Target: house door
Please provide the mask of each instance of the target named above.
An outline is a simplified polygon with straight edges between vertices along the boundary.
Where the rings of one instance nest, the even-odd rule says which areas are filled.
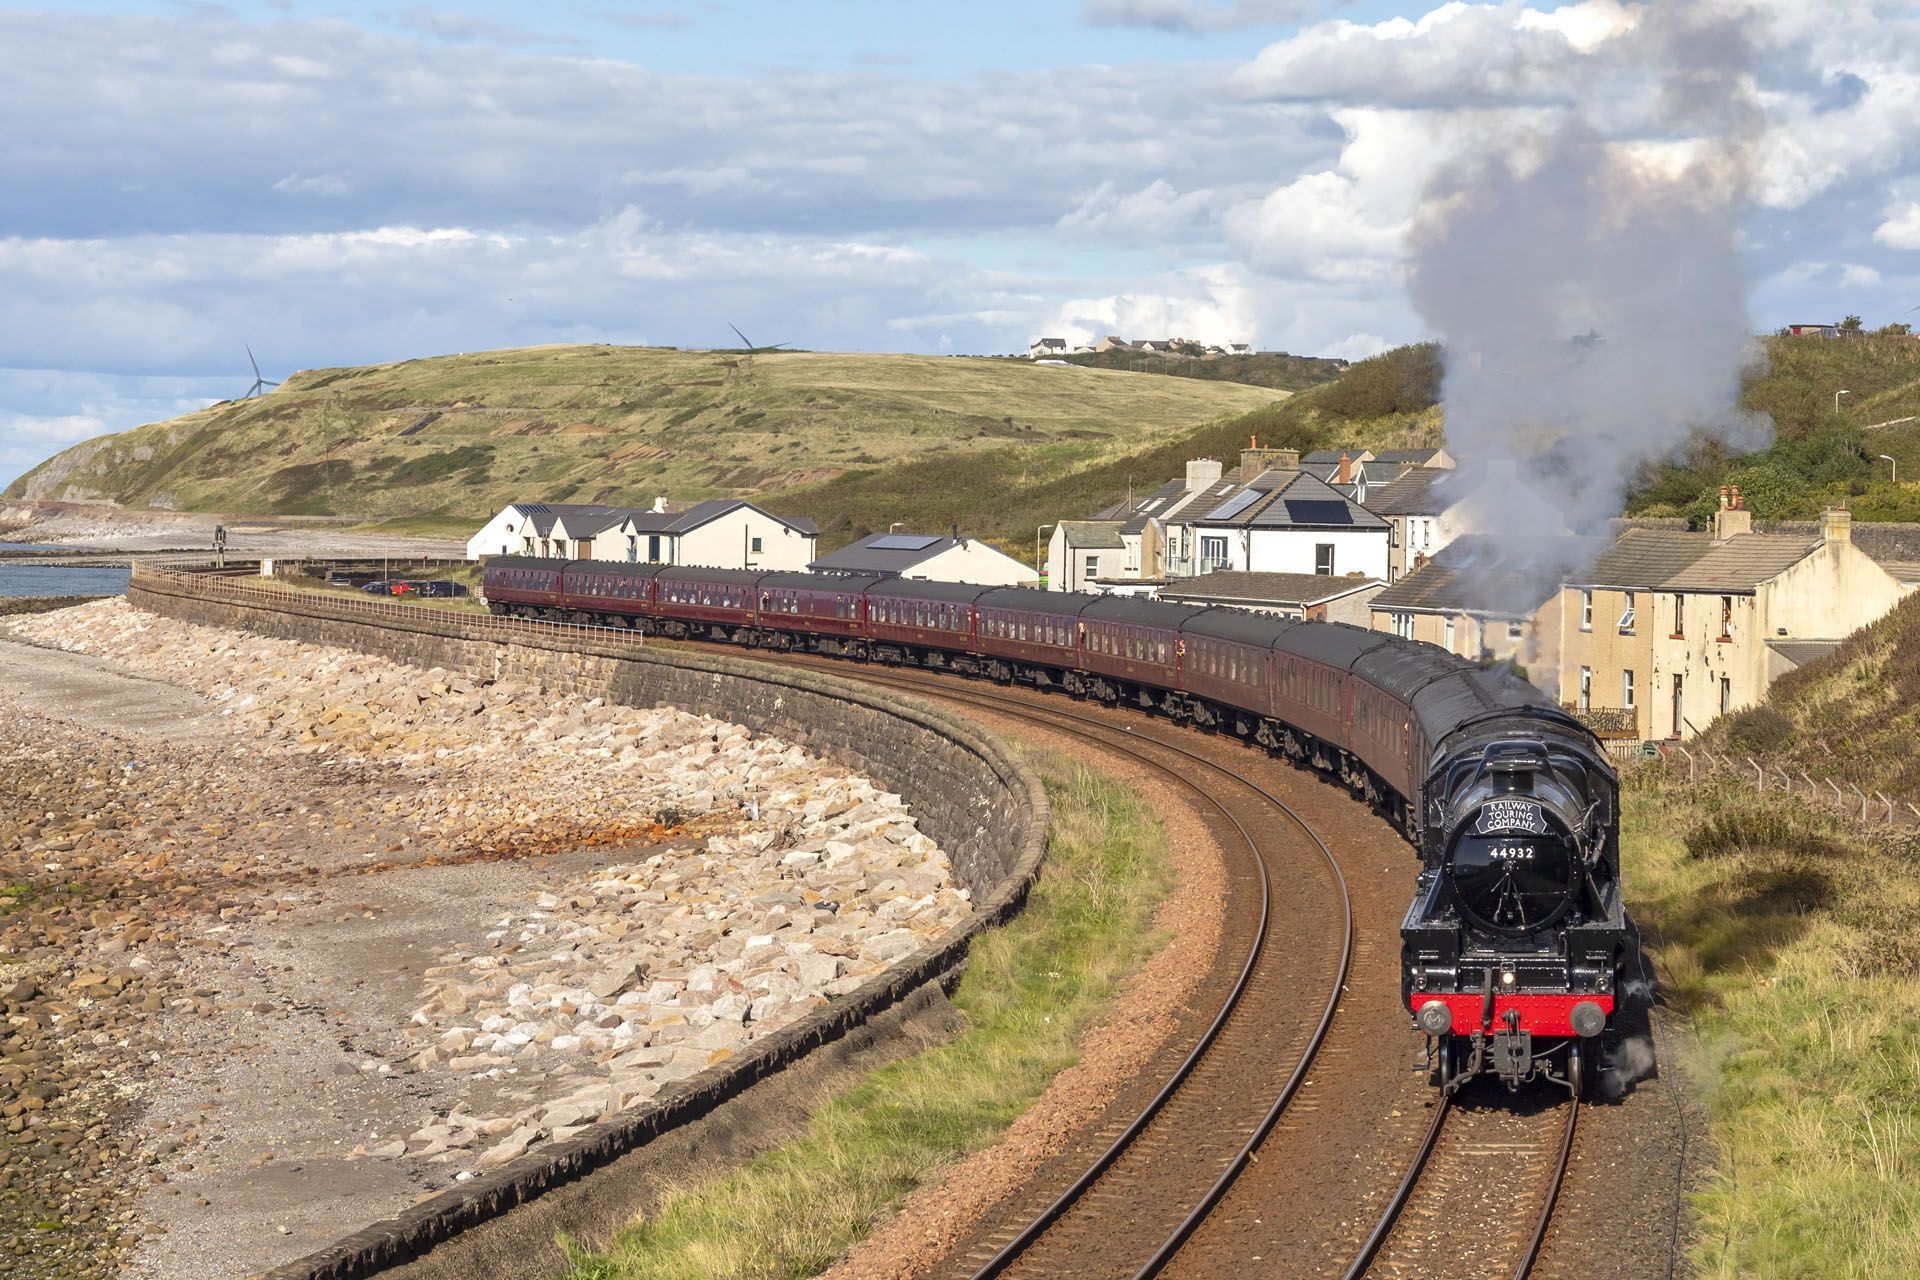
[[[1672,678],[1672,736],[1677,739],[1683,736],[1683,677],[1676,673]]]

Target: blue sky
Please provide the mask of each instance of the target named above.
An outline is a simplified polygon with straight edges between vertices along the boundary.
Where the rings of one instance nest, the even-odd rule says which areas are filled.
[[[760,339],[834,349],[987,352],[1021,349],[1033,335],[1172,334],[1349,357],[1436,332],[1406,290],[1410,252],[1434,211],[1434,179],[1478,153],[1521,155],[1571,126],[1669,164],[1727,142],[1647,108],[1674,87],[1640,9],[1616,4],[1314,4],[1307,0],[1062,0],[1050,5],[908,6],[872,3],[384,3],[359,0],[216,5],[76,0],[46,12],[0,11],[0,109],[14,125],[0,146],[0,482],[75,439],[168,416],[245,389],[247,342],[270,372],[567,339],[721,345],[733,323]],[[1904,5],[1740,0],[1740,94],[1765,117],[1717,198],[1734,202],[1753,328],[1855,312],[1881,323],[1920,303],[1920,30]]]

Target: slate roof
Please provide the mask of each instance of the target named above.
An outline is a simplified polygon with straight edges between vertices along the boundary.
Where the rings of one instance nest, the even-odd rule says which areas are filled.
[[[1839,648],[1843,640],[1769,640],[1765,642],[1768,648],[1778,653],[1796,668],[1814,660],[1828,656]]]
[[[1410,515],[1437,516],[1459,501],[1466,494],[1447,492],[1452,486],[1443,483],[1458,473],[1444,469],[1419,466],[1408,469],[1389,481],[1371,488],[1365,507],[1381,516],[1405,516]]]
[[[1301,459],[1302,464],[1327,465],[1337,466],[1339,460],[1344,452],[1355,466],[1379,456],[1365,449],[1350,448],[1348,449],[1323,449],[1310,452]]]
[[[874,573],[884,575],[900,574],[959,545],[962,540],[949,536],[920,535],[925,545],[899,548],[872,545],[886,540],[911,541],[915,535],[903,534],[874,534],[811,562],[808,567],[812,571]]]
[[[1855,545],[1902,583],[1920,582],[1920,524],[1901,522],[1856,522],[1851,525],[1851,538]],[[1818,522],[1797,521],[1765,522],[1758,526],[1759,532],[1785,535],[1819,537],[1822,529]]]
[[[591,537],[624,519],[629,513],[629,508],[592,504],[539,503],[514,503],[515,508],[533,525],[540,537],[550,536],[555,523],[564,518],[574,537]]]
[[[1658,584],[1662,589],[1679,592],[1698,592],[1728,594],[1752,594],[1758,585],[1771,579],[1807,556],[1821,545],[1819,537],[1805,538],[1763,534],[1741,534],[1721,544],[1711,544],[1705,553],[1688,565]]]
[[[1193,523],[1219,527],[1267,529],[1285,528],[1387,530],[1388,523],[1325,483],[1304,472],[1269,471],[1261,479],[1272,477],[1273,488],[1260,495],[1260,483],[1244,486],[1257,494],[1248,501],[1241,492],[1195,519]]]
[[[1404,464],[1426,467],[1443,451],[1438,448],[1391,450],[1380,451],[1374,455],[1374,459],[1383,463]]]
[[[1594,540],[1568,537],[1535,540],[1527,550],[1537,552],[1544,541],[1558,542],[1557,555],[1524,557],[1508,540],[1490,535],[1471,535],[1458,538],[1441,549],[1428,563],[1381,591],[1369,604],[1375,611],[1460,612],[1507,618],[1526,618],[1560,590],[1561,576],[1554,563],[1579,563],[1598,549]]]
[[[1222,571],[1203,575],[1164,587],[1159,592],[1159,599],[1171,601],[1251,601],[1304,607],[1324,602],[1381,584],[1378,579],[1356,576],[1339,577],[1313,574]]]
[[[1068,547],[1078,550],[1091,549],[1124,549],[1125,544],[1122,538],[1120,528],[1111,522],[1063,521],[1060,525]]]
[[[1699,560],[1712,549],[1709,534],[1669,530],[1631,528],[1622,532],[1619,537],[1583,568],[1569,575],[1569,585],[1651,590],[1661,586]]]

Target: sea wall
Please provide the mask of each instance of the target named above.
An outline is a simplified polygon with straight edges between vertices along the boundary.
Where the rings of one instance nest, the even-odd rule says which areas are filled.
[[[648,1145],[712,1114],[730,1100],[821,1050],[845,1055],[849,1042],[870,1043],[877,1025],[909,1021],[929,999],[927,988],[957,970],[974,935],[1018,910],[1043,857],[1048,806],[1039,779],[994,735],[926,704],[832,676],[747,659],[657,649],[631,633],[499,619],[475,613],[338,598],[138,566],[128,593],[133,606],[187,621],[370,653],[424,667],[440,667],[483,679],[512,679],[637,707],[672,705],[781,737],[897,791],[914,811],[922,831],[942,845],[977,907],[969,919],[856,990],[752,1045],[740,1055],[566,1141],[449,1190],[394,1219],[357,1231],[321,1252],[268,1273],[276,1280],[358,1277],[414,1260],[455,1237],[468,1252],[481,1232],[549,1242],[557,1229],[590,1235],[652,1197],[661,1162],[646,1158]],[[431,1257],[408,1274],[433,1274]],[[586,1220],[568,1218],[567,1205],[580,1206]]]

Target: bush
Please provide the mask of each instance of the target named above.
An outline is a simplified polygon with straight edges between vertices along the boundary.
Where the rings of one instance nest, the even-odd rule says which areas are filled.
[[[1397,348],[1354,364],[1341,378],[1318,391],[1315,398],[1319,406],[1330,415],[1359,421],[1399,414],[1415,414],[1439,403],[1442,378],[1440,348],[1432,342]]]
[[[1727,732],[1732,743],[1739,750],[1756,754],[1769,752],[1787,743],[1794,735],[1795,727],[1791,719],[1768,705],[1758,705],[1740,712],[1729,719]]]
[[[1845,855],[1845,847],[1823,833],[1814,830],[1781,805],[1751,803],[1759,798],[1742,796],[1735,804],[1717,809],[1686,833],[1682,840],[1687,856],[1694,859],[1721,857],[1783,856],[1827,860]]]

